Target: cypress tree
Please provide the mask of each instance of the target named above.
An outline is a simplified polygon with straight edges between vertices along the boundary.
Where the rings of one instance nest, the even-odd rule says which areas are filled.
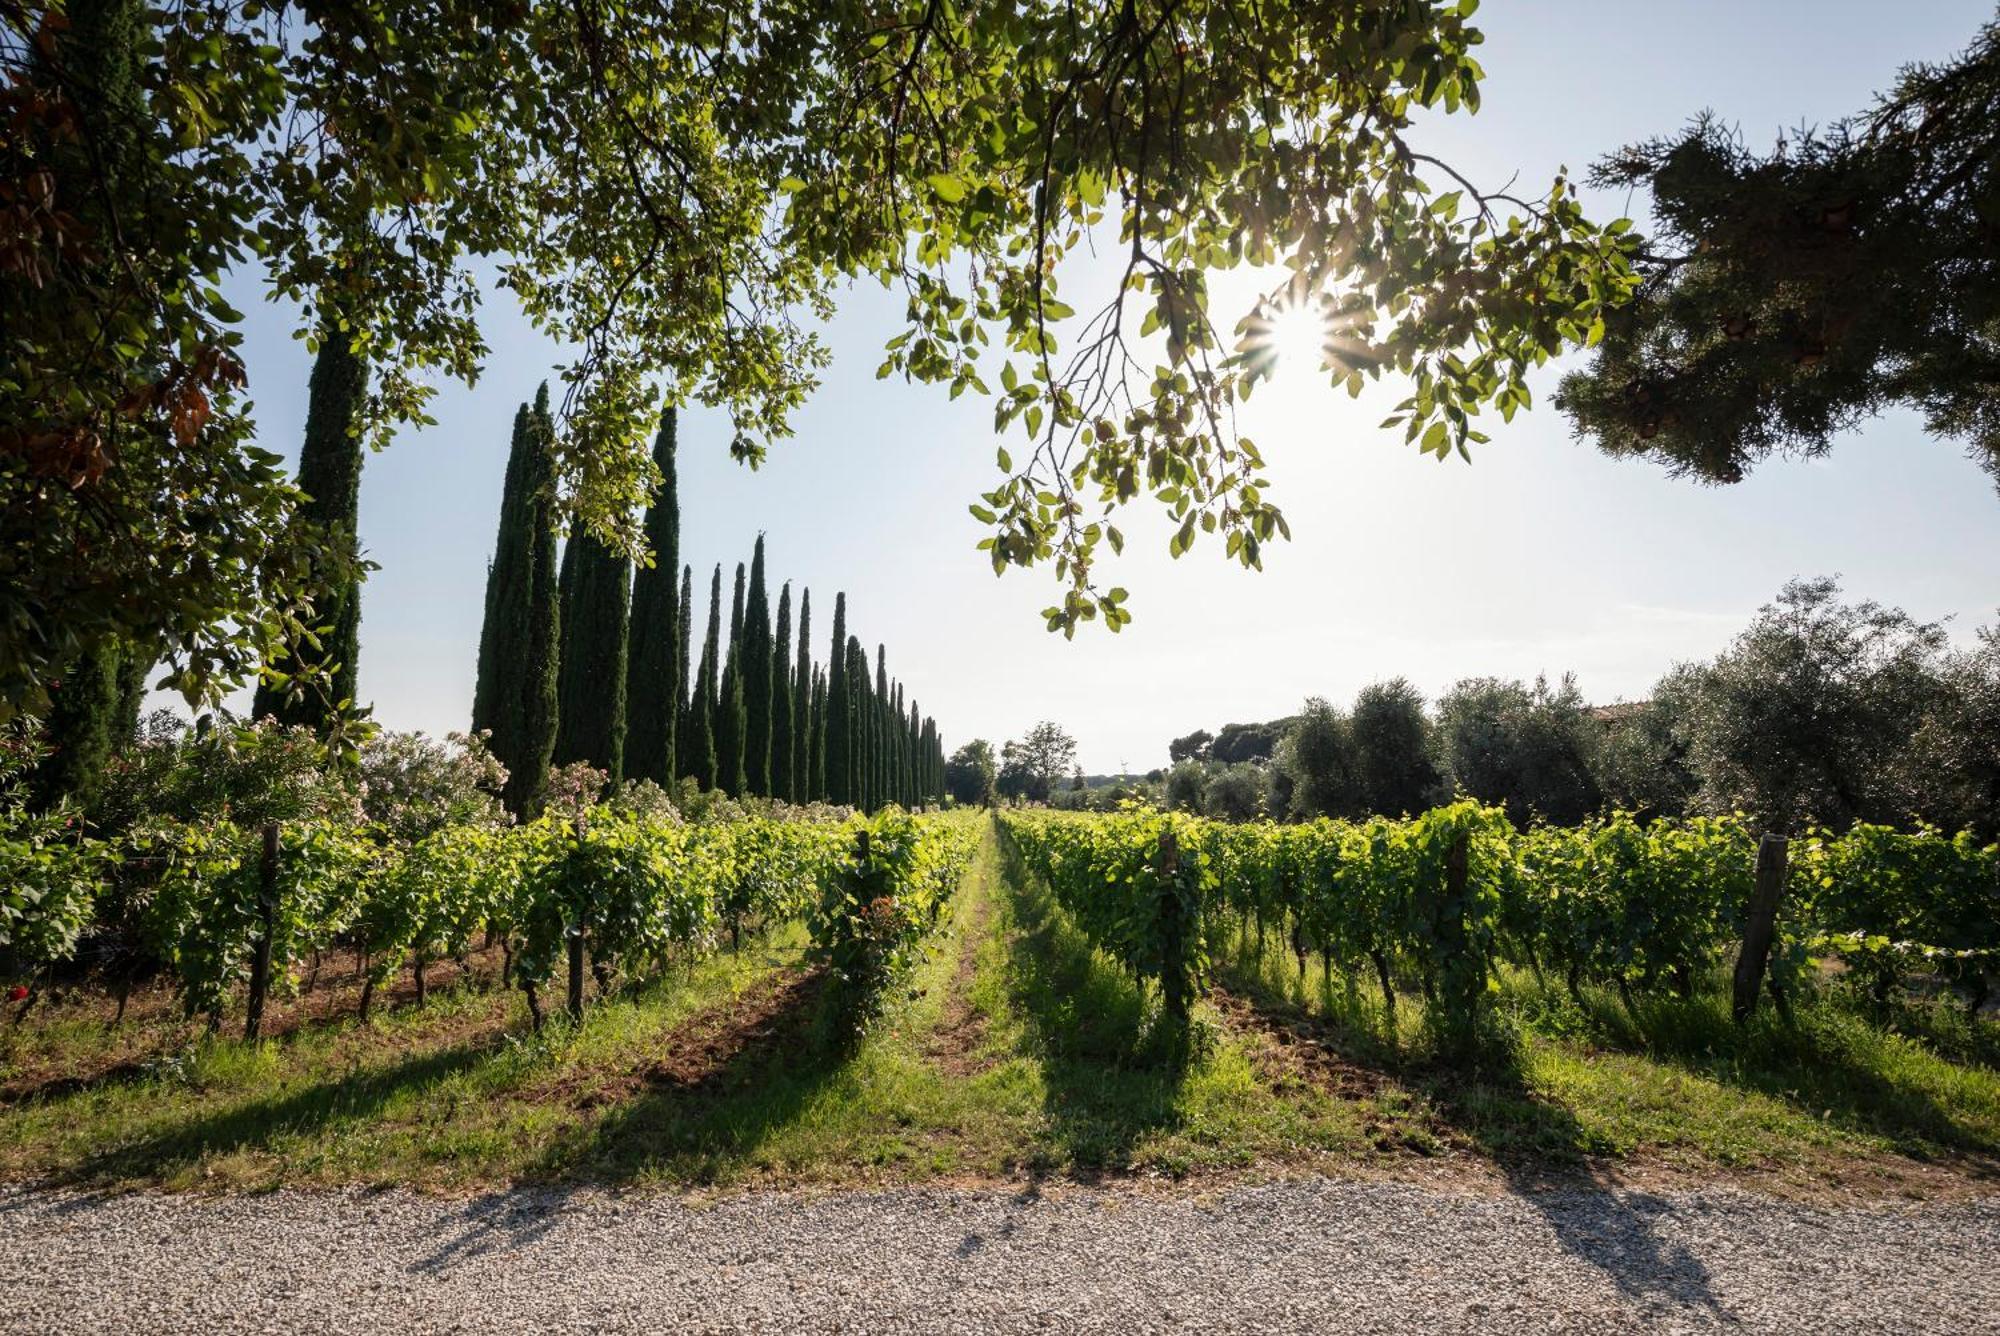
[[[155,662],[154,657],[129,644],[121,647],[117,674],[118,700],[113,738],[127,740],[135,739],[149,686],[147,679]]]
[[[904,733],[903,689],[900,683],[891,679],[889,701],[885,717],[885,727],[889,743],[890,762],[889,773],[889,790],[895,802],[906,808],[910,806],[908,788],[905,782],[905,770],[908,750]]]
[[[810,710],[812,725],[808,739],[808,769],[811,796],[818,801],[830,801],[827,777],[826,721],[828,713],[827,697],[828,693],[826,675],[824,669],[814,669],[810,692]]]
[[[793,800],[804,804],[823,796],[814,789],[811,760],[813,731],[815,726],[810,638],[811,627],[809,590],[802,589],[797,634],[797,662],[792,684],[793,718]]]
[[[732,632],[715,706],[714,729],[717,766],[717,787],[735,798],[747,795],[745,756],[746,717],[742,658],[745,618],[746,572],[743,563],[737,563],[731,614]]]
[[[695,740],[697,726],[691,721],[688,702],[694,690],[694,680],[691,674],[691,641],[694,610],[692,602],[691,566],[683,565],[677,610],[676,693],[674,703],[678,719],[675,750],[675,779],[694,774],[693,751],[699,746],[712,747],[712,740],[700,745]],[[705,719],[700,730],[705,735]]]
[[[743,563],[739,562],[736,569],[731,608],[730,637],[728,645],[728,659],[732,661],[740,658],[744,632],[746,588],[746,571]]]
[[[897,783],[902,804],[913,809],[917,804],[915,776],[916,732],[902,686],[898,684],[896,691],[896,711],[893,723],[897,742],[897,758],[898,764]]]
[[[307,496],[297,509],[297,520],[315,530],[330,551],[327,559],[314,563],[309,576],[313,601],[310,621],[319,631],[317,646],[299,640],[280,649],[269,666],[284,679],[261,681],[253,699],[253,715],[326,732],[357,697],[359,590],[363,569],[358,544],[357,518],[363,447],[357,424],[367,388],[367,365],[347,334],[330,319],[324,328],[310,378],[307,421],[295,482]],[[322,673],[325,680],[307,680]]]
[[[517,817],[530,817],[539,808],[553,743],[559,639],[559,604],[556,585],[555,473],[552,452],[553,428],[544,384],[533,407],[521,405],[514,422],[493,559],[489,565],[472,719],[473,729],[489,733],[489,750],[509,770],[502,800]]]
[[[682,688],[679,613],[675,582],[679,560],[679,519],[675,462],[677,426],[675,409],[664,409],[654,444],[653,459],[662,476],[659,488],[645,514],[644,530],[654,563],[638,570],[633,578],[627,710],[626,767],[629,774],[671,789],[678,772],[674,754]]]
[[[851,726],[852,708],[848,672],[845,595],[837,592],[827,673],[824,755],[825,792],[830,803],[859,806],[859,796],[852,789]]]
[[[570,537],[564,553],[562,588],[563,648],[559,683],[559,723],[555,758],[561,765],[581,760],[606,772],[613,786],[623,779],[632,561],[581,529]]]
[[[795,709],[791,687],[791,589],[788,581],[781,589],[772,657],[771,698],[770,796],[789,802],[798,801],[794,778],[794,743]]]
[[[523,403],[516,411],[503,482],[499,519],[493,555],[488,563],[482,626],[478,649],[471,723],[472,731],[496,734],[520,660],[519,655],[528,612],[527,590],[532,576],[532,499],[523,484],[535,450],[530,405]]]
[[[717,658],[719,653],[721,578],[721,570],[719,562],[712,575],[710,607],[699,670],[688,709],[689,735],[694,745],[690,760],[690,772],[703,790],[711,790],[716,786],[718,770],[713,721],[718,682]]]
[[[759,534],[755,542],[744,622],[744,641],[739,663],[745,703],[744,768],[747,791],[760,796],[772,796],[772,749],[774,734],[773,632],[766,583],[764,534]]]
[[[740,662],[732,656],[723,674],[716,718],[717,787],[735,797],[747,796],[750,792],[744,767],[745,706],[743,673]]]
[[[849,787],[855,798],[855,805],[866,811],[873,811],[875,803],[871,782],[870,732],[868,726],[872,703],[866,656],[857,638],[850,634],[846,648],[846,674],[849,696]]]
[[[872,782],[875,805],[880,806],[890,801],[893,795],[890,785],[891,755],[888,732],[888,724],[890,705],[885,646],[878,642],[873,707],[871,712]]]
[[[943,749],[934,720],[926,717],[923,723],[922,732],[929,761],[929,777],[926,784],[927,796],[931,801],[941,801],[944,790],[944,769],[945,765]]]
[[[505,728],[506,754],[495,753],[510,772],[502,797],[511,812],[526,819],[540,814],[560,719],[559,694],[562,636],[561,601],[556,557],[558,538],[554,428],[544,382],[526,424],[529,452],[520,482],[527,533],[527,580],[517,596],[525,603],[525,614],[504,622],[520,651],[510,674],[497,721]]]
[[[86,806],[95,793],[112,750],[120,699],[118,676],[120,657],[115,644],[79,654],[65,669],[61,678],[50,685],[50,705],[43,720],[42,740],[48,750],[37,763],[29,779],[30,797],[37,809],[47,809],[68,798]]]
[[[528,818],[540,815],[559,722],[561,618],[556,556],[558,537],[554,427],[548,408],[547,388],[543,384],[537,394],[535,431],[538,444],[530,519],[532,534],[526,646],[520,677],[518,731],[514,744],[517,768],[510,764],[510,777],[502,796],[512,810]]]

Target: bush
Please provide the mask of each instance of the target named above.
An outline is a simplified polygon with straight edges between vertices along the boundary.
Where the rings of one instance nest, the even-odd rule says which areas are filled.
[[[115,753],[106,768],[98,799],[86,815],[104,833],[122,832],[158,818],[190,825],[225,820],[247,829],[273,822],[324,821],[357,825],[364,817],[358,773],[351,767],[338,765],[311,729],[273,723],[207,722],[193,728],[166,710],[147,717],[134,744]]]
[[[507,779],[507,769],[487,750],[483,735],[450,734],[441,742],[422,733],[379,731],[362,746],[359,761],[360,800],[366,817],[399,843],[410,844],[447,827],[465,825],[491,827],[508,823],[499,797]]]

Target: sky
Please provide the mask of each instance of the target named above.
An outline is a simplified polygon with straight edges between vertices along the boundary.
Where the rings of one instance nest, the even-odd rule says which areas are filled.
[[[1196,729],[1288,715],[1312,694],[1343,703],[1370,681],[1404,675],[1432,698],[1463,677],[1573,673],[1591,701],[1639,700],[1673,663],[1715,655],[1792,576],[1840,574],[1846,591],[1946,623],[1961,641],[2000,616],[2000,495],[1955,442],[1933,440],[1904,412],[1866,424],[1819,461],[1772,461],[1729,489],[1671,479],[1653,463],[1611,460],[1571,439],[1566,418],[1546,403],[1563,364],[1538,375],[1536,409],[1500,425],[1470,463],[1425,457],[1376,426],[1407,389],[1391,377],[1355,401],[1293,370],[1256,392],[1238,423],[1260,446],[1295,540],[1267,547],[1263,572],[1241,571],[1212,540],[1170,561],[1166,526],[1137,508],[1126,517],[1127,553],[1098,573],[1129,590],[1133,623],[1116,635],[1088,626],[1071,641],[1046,632],[1038,612],[1060,597],[1052,569],[993,575],[966,507],[997,480],[990,401],[874,376],[884,342],[900,330],[902,300],[870,284],[847,291],[824,334],[834,361],[789,439],[755,472],[731,461],[723,415],[699,408],[682,414],[679,457],[683,556],[703,579],[712,563],[745,560],[762,530],[773,578],[812,588],[818,640],[828,636],[834,591],[847,591],[851,628],[939,723],[948,748],[977,736],[998,743],[1050,718],[1073,734],[1090,773],[1139,772],[1165,763],[1168,740]],[[1423,145],[1484,184],[1536,183],[1712,109],[1765,147],[1783,130],[1857,111],[1909,61],[1944,59],[1964,47],[1993,7],[1968,0],[1712,3],[1689,0],[1491,0],[1481,11],[1484,109],[1425,126]],[[386,726],[439,733],[467,726],[484,587],[513,412],[564,355],[528,326],[505,293],[490,293],[484,315],[492,354],[476,387],[442,383],[426,429],[407,429],[365,464],[359,531],[376,570],[363,594],[359,693]],[[260,443],[296,458],[309,367],[292,310],[265,302],[249,279],[237,282]],[[1623,197],[1590,197],[1596,216],[1618,216],[1637,206]],[[1226,329],[1242,310],[1220,297],[1214,314]]]

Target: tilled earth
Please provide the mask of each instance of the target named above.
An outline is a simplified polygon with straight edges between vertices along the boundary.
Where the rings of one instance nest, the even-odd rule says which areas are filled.
[[[2000,1332],[2000,1199],[1828,1209],[1722,1188],[1654,1193],[1583,1186],[1480,1194],[1405,1184],[1304,1180],[1202,1193],[1133,1187],[742,1194],[714,1200],[523,1189],[458,1201],[393,1191],[213,1198],[0,1189],[0,1329],[9,1332],[733,1332],[1442,1332],[1543,1331]]]

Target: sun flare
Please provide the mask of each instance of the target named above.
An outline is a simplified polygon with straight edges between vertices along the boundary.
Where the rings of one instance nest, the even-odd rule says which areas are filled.
[[[1331,331],[1325,316],[1315,303],[1299,302],[1279,306],[1271,313],[1269,339],[1278,372],[1317,374],[1328,366],[1328,347]]]
[[[1245,324],[1239,350],[1246,357],[1255,378],[1286,381],[1298,386],[1320,378],[1336,364],[1336,327],[1325,302],[1305,293],[1288,292],[1262,302]]]

